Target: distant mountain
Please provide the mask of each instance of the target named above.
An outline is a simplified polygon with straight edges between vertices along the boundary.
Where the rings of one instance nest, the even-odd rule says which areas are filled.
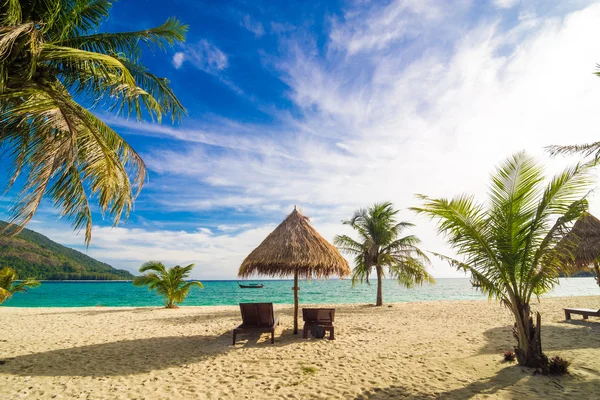
[[[595,274],[593,270],[591,269],[587,271],[582,271],[576,272],[572,274],[569,275],[563,274],[561,272],[560,277],[595,277]]]
[[[76,250],[61,245],[40,234],[25,228],[20,234],[14,237],[0,235],[0,268],[7,266],[16,270],[20,278],[31,277],[43,280],[128,280],[133,279],[133,275],[127,271],[116,269],[105,263],[96,260]],[[7,226],[6,222],[0,221],[0,230]]]

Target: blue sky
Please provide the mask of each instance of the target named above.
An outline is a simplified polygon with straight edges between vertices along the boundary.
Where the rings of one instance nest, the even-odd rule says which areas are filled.
[[[402,210],[416,204],[414,193],[449,197],[466,191],[483,197],[489,171],[509,154],[524,149],[538,156],[553,172],[573,160],[547,158],[542,146],[598,141],[600,79],[591,75],[600,59],[600,6],[591,1],[554,2],[509,0],[440,2],[423,0],[294,2],[146,1],[117,1],[103,29],[116,32],[157,26],[173,15],[190,26],[186,43],[164,53],[145,51],[143,61],[155,74],[169,78],[173,89],[189,112],[179,125],[140,123],[98,112],[141,153],[149,169],[149,179],[130,218],[117,229],[95,212],[93,239],[87,254],[132,272],[147,259],[158,259],[170,264],[196,262],[195,279],[233,279],[241,260],[298,204],[328,240],[338,233],[348,233],[340,223],[360,207],[391,199]],[[74,234],[49,203],[43,204],[30,227],[68,246],[83,249],[83,234]],[[414,232],[422,238],[424,249],[450,253],[432,223],[403,210],[402,217],[418,224]],[[463,276],[437,260],[431,273],[438,277]],[[10,196],[0,199],[0,217],[5,217]],[[597,203],[592,197],[592,212],[600,213]]]

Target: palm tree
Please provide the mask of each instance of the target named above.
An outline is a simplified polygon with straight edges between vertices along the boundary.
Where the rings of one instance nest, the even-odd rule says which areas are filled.
[[[13,269],[8,267],[4,267],[0,272],[0,304],[1,304],[8,299],[15,293],[20,292],[25,292],[27,288],[31,288],[39,286],[40,282],[36,280],[32,279],[26,279],[17,283],[14,282],[18,281],[17,272]]]
[[[191,264],[185,267],[176,266],[167,269],[161,262],[155,261],[150,261],[143,264],[139,269],[140,273],[144,273],[148,271],[153,271],[135,278],[132,283],[136,286],[148,286],[150,291],[156,290],[157,293],[165,297],[165,304],[166,308],[177,308],[176,304],[182,303],[187,296],[191,288],[195,286],[201,289],[204,287],[200,281],[193,281],[185,282],[195,264]]]
[[[560,252],[555,248],[573,224],[587,208],[586,194],[592,182],[590,171],[591,164],[577,165],[566,169],[546,183],[542,165],[521,151],[503,162],[491,176],[488,201],[482,204],[475,201],[473,196],[461,195],[451,199],[433,199],[420,194],[423,205],[412,210],[438,220],[438,231],[444,235],[461,259],[437,255],[458,269],[470,273],[475,281],[479,283],[479,289],[491,298],[495,298],[510,309],[515,318],[514,335],[517,341],[515,349],[519,364],[532,367],[546,366],[547,358],[543,355],[540,339],[540,314],[534,324],[530,309],[530,302],[533,295],[538,297],[557,284],[562,265]]]
[[[426,266],[430,264],[429,259],[417,246],[421,241],[413,235],[402,236],[403,229],[414,225],[407,222],[396,222],[397,211],[389,201],[384,203],[376,204],[369,208],[356,211],[353,217],[343,223],[350,226],[359,233],[359,239],[355,240],[347,235],[339,235],[335,237],[334,242],[342,252],[354,256],[353,285],[365,281],[369,284],[369,275],[374,267],[377,275],[377,293],[376,306],[383,306],[382,281],[384,277],[384,268],[387,268],[390,276],[396,279],[398,283],[408,288],[424,282],[434,283],[434,279],[426,272]]]
[[[31,220],[44,195],[48,195],[65,216],[71,219],[75,230],[85,228],[85,243],[90,244],[92,228],[90,198],[97,198],[102,212],[111,216],[116,225],[123,215],[127,216],[145,180],[146,168],[140,156],[112,129],[90,110],[100,106],[106,111],[139,119],[146,116],[160,122],[163,115],[170,115],[174,121],[179,120],[185,110],[170,88],[168,80],[155,76],[141,64],[140,45],[144,44],[154,49],[164,49],[184,40],[187,27],[171,17],[161,26],[136,32],[116,33],[102,33],[97,30],[108,16],[113,0],[9,0],[0,2],[0,145],[2,154],[12,159],[12,177],[7,181],[9,189],[23,171],[29,174],[11,210],[10,232],[17,234]]]

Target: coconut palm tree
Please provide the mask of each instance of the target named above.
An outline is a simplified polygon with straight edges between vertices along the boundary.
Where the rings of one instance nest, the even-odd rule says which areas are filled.
[[[591,164],[577,165],[566,169],[546,183],[543,171],[543,166],[523,152],[510,156],[492,173],[487,203],[478,203],[471,195],[460,195],[450,200],[441,198],[436,199],[421,195],[422,205],[412,209],[436,220],[440,232],[461,258],[454,258],[437,254],[457,269],[470,273],[479,285],[479,289],[492,298],[499,299],[515,316],[514,336],[517,340],[515,351],[518,361],[522,365],[533,367],[545,366],[547,360],[542,351],[540,339],[540,314],[534,324],[530,309],[531,298],[545,293],[558,283],[558,277],[562,268],[561,255],[556,246],[567,233],[572,225],[587,208],[586,195],[592,182],[590,171]]]
[[[10,159],[12,167],[7,184],[10,189],[22,172],[28,174],[11,210],[11,233],[18,233],[34,215],[44,195],[48,195],[65,216],[71,219],[75,230],[85,228],[85,241],[89,245],[92,229],[91,198],[97,199],[102,212],[110,215],[116,225],[123,215],[128,215],[135,197],[145,181],[145,165],[141,158],[117,133],[90,110],[100,106],[103,111],[125,116],[146,117],[160,122],[163,115],[170,115],[175,122],[186,112],[170,88],[168,80],[153,75],[141,62],[141,45],[162,50],[184,40],[187,27],[171,17],[160,27],[133,32],[104,33],[97,30],[108,16],[113,0],[8,0],[0,2],[0,146],[2,155]]]
[[[15,293],[20,292],[25,292],[27,288],[31,288],[39,286],[40,282],[36,280],[32,279],[26,279],[21,281],[17,284],[18,279],[16,271],[13,269],[8,267],[4,267],[0,272],[0,304],[1,304],[8,299]]]
[[[185,267],[176,266],[167,269],[161,262],[155,261],[150,261],[143,264],[139,269],[140,273],[147,273],[138,277],[134,278],[133,283],[136,286],[148,286],[150,291],[156,290],[157,293],[165,297],[165,304],[166,308],[177,308],[176,304],[182,303],[187,296],[192,287],[204,288],[200,281],[185,281],[195,264],[191,264]]]
[[[369,282],[369,275],[374,267],[377,278],[377,291],[376,306],[383,306],[382,283],[386,267],[390,276],[396,279],[398,283],[408,288],[424,282],[434,283],[434,279],[427,273],[426,266],[430,264],[429,259],[417,246],[421,241],[414,235],[402,236],[404,229],[414,225],[407,222],[397,222],[396,217],[398,212],[390,202],[375,204],[370,208],[357,210],[353,217],[343,223],[350,226],[358,232],[360,239],[356,240],[346,235],[339,235],[335,237],[334,242],[342,252],[354,256],[354,266],[352,279],[353,285],[357,283]]]

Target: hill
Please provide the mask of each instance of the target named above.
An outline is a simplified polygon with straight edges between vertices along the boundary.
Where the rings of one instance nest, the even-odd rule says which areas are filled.
[[[18,272],[19,277],[31,277],[43,280],[128,280],[133,279],[133,275],[127,271],[116,269],[105,263],[96,260],[76,250],[61,245],[40,234],[28,229],[26,229],[17,236],[11,237],[0,234],[0,267],[9,266]],[[7,226],[6,222],[0,221],[0,230]]]

